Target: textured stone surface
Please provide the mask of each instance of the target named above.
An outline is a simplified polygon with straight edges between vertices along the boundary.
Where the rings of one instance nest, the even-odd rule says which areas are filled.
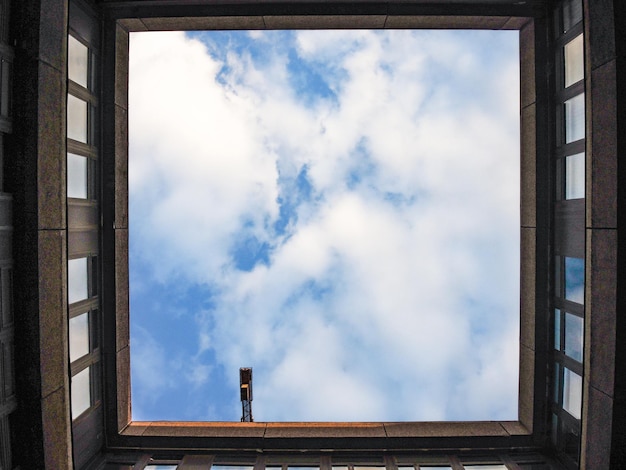
[[[230,30],[248,30],[265,29],[266,26],[262,16],[218,16],[214,17],[207,17],[191,18],[187,17],[175,18],[146,18],[142,20],[144,25],[149,30],[157,31],[178,30],[215,30],[219,29]]]
[[[536,106],[532,104],[521,110],[521,120],[520,124],[521,128],[520,151],[520,221],[522,227],[536,227],[537,184],[536,171]]]
[[[616,305],[617,281],[617,230],[593,230],[587,229],[588,249],[587,261],[591,264],[587,270],[585,334],[585,365],[585,377],[590,381],[591,385],[609,396],[613,395],[615,371],[615,359],[617,314]]]
[[[73,469],[71,453],[71,442],[69,394],[67,388],[62,388],[54,393],[49,395],[42,400],[43,437],[44,445],[45,468],[48,469],[69,470]]]
[[[495,420],[490,422],[428,422],[406,423],[385,423],[385,429],[389,437],[435,437],[458,436],[504,436],[508,435],[505,429]]]
[[[265,26],[269,29],[328,29],[337,28],[360,29],[381,29],[385,24],[385,15],[380,15],[313,15],[309,16],[263,16]]]
[[[519,394],[519,421],[528,429],[532,431],[533,427],[534,399],[534,351],[522,345],[520,349]]]
[[[404,16],[389,15],[385,24],[385,28],[410,29],[414,28],[421,29],[489,29],[496,30],[503,29],[508,23],[509,17],[454,16]]]
[[[591,106],[587,113],[587,117],[591,119],[591,125],[587,127],[587,132],[591,131],[587,148],[591,148],[590,159],[587,175],[588,186],[587,191],[587,226],[594,228],[615,228],[617,224],[617,141],[618,135],[617,131],[616,76],[615,61],[611,61],[592,72],[591,83]]]
[[[40,337],[39,341],[41,377],[41,396],[45,397],[57,390],[68,385],[67,373],[68,353],[67,307],[66,298],[67,287],[66,274],[66,266],[67,262],[65,257],[66,237],[65,231],[57,230],[39,231],[39,305]]]
[[[120,106],[115,106],[115,204],[115,229],[128,228],[128,139],[127,110]]]
[[[520,299],[520,343],[530,349],[535,350],[535,303],[536,255],[536,229],[532,228],[521,228],[521,246]]]
[[[117,26],[115,30],[116,38],[115,61],[115,69],[114,73],[115,77],[115,96],[114,100],[116,105],[126,109],[128,108],[128,91],[129,49],[129,35],[127,31],[120,26]]]
[[[117,364],[117,397],[118,425],[118,431],[124,429],[131,420],[132,415],[131,411],[130,388],[130,350],[128,346],[126,348],[118,352],[116,356]]]
[[[520,89],[521,107],[524,108],[536,101],[535,78],[535,31],[534,22],[528,22],[520,31],[520,62],[521,66],[520,70],[521,76]]]
[[[37,139],[37,188],[38,210],[38,225],[40,229],[57,229],[65,227],[66,201],[65,183],[66,179],[65,128],[65,121],[58,116],[65,116],[66,90],[61,72],[44,63],[40,63],[38,70],[40,78],[38,88],[39,98]]]
[[[610,466],[609,449],[611,449],[612,425],[613,400],[603,393],[594,388],[585,386],[587,396],[584,402],[582,421],[582,435],[590,437],[583,440],[581,447],[581,468],[592,469],[597,469],[620,468]]]
[[[119,229],[115,231],[115,250],[116,254],[115,259],[115,269],[116,323],[116,351],[119,351],[129,345],[129,275],[128,242],[128,230],[124,229]]]

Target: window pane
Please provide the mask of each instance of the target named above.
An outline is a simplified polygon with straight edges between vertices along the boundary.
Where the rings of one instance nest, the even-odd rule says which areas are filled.
[[[559,403],[560,391],[560,364],[555,362],[554,367],[554,388],[553,399],[555,403]]]
[[[585,138],[585,115],[584,94],[580,94],[565,102],[565,135],[566,143],[573,142]]]
[[[568,87],[584,78],[583,41],[583,35],[581,34],[564,46],[564,56],[565,78],[565,87]]]
[[[72,95],[68,95],[67,102],[67,137],[87,144],[87,102],[84,101]]]
[[[564,367],[563,407],[563,409],[569,413],[575,418],[580,419],[581,417],[582,395],[582,379],[579,375]]]
[[[495,464],[493,465],[464,465],[464,468],[467,470],[507,470],[506,466],[502,464]]]
[[[89,323],[88,318],[89,314],[86,313],[70,319],[69,323],[70,349],[70,363],[81,357],[89,353]]]
[[[177,467],[177,465],[147,465],[144,470],[175,470]]]
[[[87,258],[81,258],[77,259],[68,260],[68,303],[70,304],[88,298],[88,281]]]
[[[565,353],[570,357],[582,363],[583,341],[583,337],[584,327],[582,318],[566,312],[565,319]]]
[[[67,154],[67,197],[87,199],[87,166],[88,162],[86,157],[81,156],[70,153]]]
[[[559,309],[555,309],[554,314],[554,349],[556,350],[560,350],[561,346],[560,338],[561,324],[561,314]]]
[[[582,304],[584,303],[584,260],[580,258],[573,258],[565,257],[565,299]]]
[[[210,470],[253,470],[254,466],[251,465],[247,466],[225,465],[212,465]]]
[[[68,76],[71,80],[84,87],[87,88],[88,72],[88,48],[73,37],[69,35],[68,46]]]
[[[90,407],[91,403],[90,382],[90,368],[86,368],[71,378],[71,403],[72,417],[76,418]]]
[[[565,188],[565,199],[577,199],[585,197],[585,154],[583,153],[570,156],[565,159],[566,165]]]
[[[569,0],[564,2],[563,7],[563,32],[565,32],[582,20],[582,4],[581,0]]]
[[[12,69],[12,63],[4,60],[1,61],[0,68],[0,114],[6,118],[11,118],[11,91]]]

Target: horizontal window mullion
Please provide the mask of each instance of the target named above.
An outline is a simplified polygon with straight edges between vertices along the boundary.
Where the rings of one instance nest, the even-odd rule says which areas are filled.
[[[566,32],[560,36],[555,40],[555,48],[557,49],[562,48],[573,39],[577,36],[583,33],[583,25],[582,21],[573,26]]]
[[[563,104],[566,101],[572,98],[584,93],[585,89],[584,88],[584,80],[580,80],[580,81],[574,84],[567,88],[559,90],[556,95],[556,100],[559,105]]]
[[[92,366],[100,361],[100,351],[101,350],[97,349],[85,355],[71,363],[70,368],[71,375],[74,376],[80,372]]]
[[[582,377],[583,375],[583,368],[582,364],[568,356],[562,351],[558,351],[554,351],[555,360],[561,364],[562,366],[567,368]]]
[[[557,308],[567,311],[567,312],[576,314],[578,316],[584,317],[584,305],[574,302],[558,297],[554,299],[554,306]]]
[[[77,141],[71,138],[67,138],[67,152],[72,153],[86,157],[97,160],[98,156],[98,151],[97,147]]]
[[[574,142],[569,143],[561,145],[556,149],[555,154],[555,158],[561,158],[585,152],[585,139],[581,139]]]
[[[69,317],[72,318],[95,309],[99,308],[99,296],[95,296],[84,300],[71,304],[69,308]]]
[[[82,229],[70,229],[68,233],[68,257],[80,257],[97,256],[99,253],[99,233],[97,225],[95,228]]]
[[[98,105],[98,100],[97,96],[92,93],[87,89],[71,80],[68,80],[68,94],[72,95],[85,101],[95,107],[99,106]]]

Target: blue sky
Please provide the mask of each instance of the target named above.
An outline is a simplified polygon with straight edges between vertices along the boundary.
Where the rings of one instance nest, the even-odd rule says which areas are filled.
[[[241,415],[238,388],[238,367],[254,367],[253,413],[256,421],[517,420],[519,309],[519,81],[517,32],[489,31],[234,31],[138,33],[131,34],[129,118],[130,134],[129,174],[132,408],[134,420],[185,420],[238,421]]]

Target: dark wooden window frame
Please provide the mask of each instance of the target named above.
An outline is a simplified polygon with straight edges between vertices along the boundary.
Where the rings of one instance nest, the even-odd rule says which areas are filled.
[[[538,449],[544,447],[546,436],[546,380],[545,367],[549,342],[547,328],[550,254],[550,203],[551,197],[549,141],[550,118],[546,67],[548,63],[546,12],[529,1],[526,6],[481,4],[410,4],[388,3],[320,4],[295,3],[275,4],[256,3],[208,5],[203,2],[184,0],[177,3],[157,0],[147,1],[104,2],[102,125],[101,187],[102,191],[102,257],[101,316],[103,320],[104,414],[107,449],[167,449],[173,453],[196,449],[215,452],[298,451],[357,451],[361,452],[484,449]],[[394,28],[511,29],[520,31],[521,107],[521,253],[519,421],[496,422],[284,423],[131,422],[128,278],[128,126],[128,33],[134,31],[192,29],[287,29],[361,28],[366,29]]]

